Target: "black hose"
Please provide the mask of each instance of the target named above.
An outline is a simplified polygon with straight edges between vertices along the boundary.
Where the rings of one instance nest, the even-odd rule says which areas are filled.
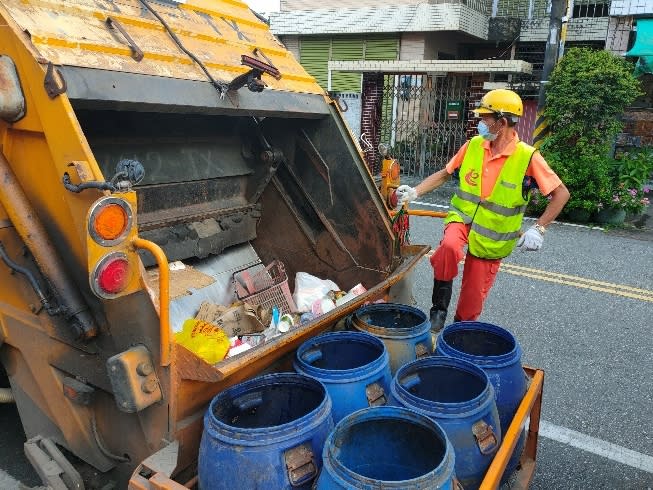
[[[200,67],[215,89],[219,91],[222,97],[227,91],[227,85],[214,79],[204,64],[190,51],[186,48],[161,15],[154,10],[147,0],[140,0],[141,3],[157,18],[180,49],[186,54]]]
[[[0,257],[11,270],[25,276],[34,290],[43,306],[48,312],[50,314],[56,314],[60,312],[57,308],[53,307],[48,300],[36,278],[30,270],[21,266],[10,259],[1,241],[0,244]]]
[[[114,192],[116,189],[114,184],[109,182],[96,181],[86,182],[81,183],[77,185],[73,184],[67,171],[63,176],[63,184],[66,189],[74,193],[78,193],[86,189],[91,189],[108,190]]]
[[[269,26],[270,24],[270,23],[269,19],[265,18],[265,17],[254,10],[250,8],[250,11],[260,20],[264,23]]]

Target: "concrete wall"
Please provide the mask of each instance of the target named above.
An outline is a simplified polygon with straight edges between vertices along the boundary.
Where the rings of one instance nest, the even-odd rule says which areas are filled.
[[[335,95],[340,99],[339,102],[342,111],[345,107],[347,110],[342,113],[344,118],[346,121],[354,138],[358,141],[361,134],[361,112],[362,110],[361,93],[336,93]]]
[[[284,36],[280,38],[280,39],[285,46],[294,56],[298,61],[300,60],[299,37],[297,36]]]
[[[421,60],[425,59],[425,33],[402,33],[400,40],[400,51],[399,60]]]

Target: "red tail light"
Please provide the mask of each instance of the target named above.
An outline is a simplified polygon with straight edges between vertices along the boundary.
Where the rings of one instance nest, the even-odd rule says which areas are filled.
[[[119,293],[127,287],[131,278],[131,266],[125,253],[115,252],[104,257],[97,265],[92,275],[92,286],[95,293],[100,297],[109,298]]]

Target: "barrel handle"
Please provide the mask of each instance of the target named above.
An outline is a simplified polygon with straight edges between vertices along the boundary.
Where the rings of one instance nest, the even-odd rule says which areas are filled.
[[[477,442],[481,454],[486,455],[491,454],[497,450],[499,443],[498,437],[496,435],[492,426],[487,424],[484,420],[480,420],[472,425],[472,432]]]
[[[310,349],[303,353],[301,357],[303,361],[309,364],[312,364],[323,357],[322,354],[322,350],[318,347]]]
[[[284,452],[284,459],[287,471],[288,479],[292,487],[297,487],[302,486],[314,479],[318,475],[318,470],[310,442],[309,441],[289,449]]]
[[[421,383],[421,379],[419,375],[416,373],[414,373],[407,376],[406,376],[399,381],[402,387],[408,390],[420,384]]]
[[[415,345],[415,350],[416,358],[420,358],[425,357],[429,355],[429,349],[428,347],[425,343],[421,342]]]
[[[253,408],[260,406],[263,402],[262,392],[255,392],[253,393],[248,393],[244,395],[233,400],[233,405],[237,407],[242,413]]]

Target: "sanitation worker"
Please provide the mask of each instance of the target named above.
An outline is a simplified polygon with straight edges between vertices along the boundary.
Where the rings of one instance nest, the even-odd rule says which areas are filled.
[[[434,280],[430,313],[431,331],[437,334],[444,326],[451,297],[453,279],[458,275],[458,265],[467,247],[460,294],[454,321],[477,320],[482,310],[483,304],[494,282],[501,260],[511,254],[516,245],[532,252],[541,249],[547,225],[556,218],[569,198],[568,190],[537,150],[519,140],[515,127],[523,112],[522,100],[514,91],[498,89],[486,92],[474,114],[479,118],[478,135],[467,141],[443,169],[432,174],[415,187],[401,185],[396,191],[399,204],[407,203],[441,186],[458,168],[460,183],[453,196],[445,222],[444,237],[430,259],[434,272]],[[531,191],[536,186],[541,194],[550,198],[547,207],[536,223],[520,235],[523,216]]]

